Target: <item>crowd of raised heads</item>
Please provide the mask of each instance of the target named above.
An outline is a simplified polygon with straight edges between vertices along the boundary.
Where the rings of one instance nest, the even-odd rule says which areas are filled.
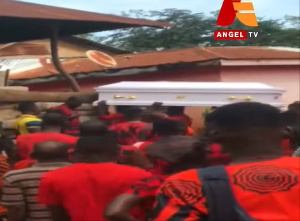
[[[81,122],[78,109],[83,103],[76,97],[71,97],[64,104],[51,108],[42,116],[34,102],[24,102],[19,104],[18,109],[22,115],[15,120],[16,137],[9,137],[1,127],[0,134],[0,186],[1,190],[0,221],[173,221],[295,221],[300,220],[300,127],[299,123],[300,109],[300,102],[295,102],[285,111],[266,104],[251,102],[236,103],[217,107],[208,108],[197,116],[204,122],[204,129],[199,132],[193,128],[193,119],[185,113],[185,107],[166,107],[158,102],[148,107],[126,106],[116,106],[113,114],[105,101],[98,103],[98,119]]]

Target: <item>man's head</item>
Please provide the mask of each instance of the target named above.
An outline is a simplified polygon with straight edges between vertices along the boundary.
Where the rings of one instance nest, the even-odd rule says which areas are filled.
[[[117,135],[111,132],[105,136],[100,137],[102,136],[94,137],[96,136],[88,137],[80,137],[75,148],[74,155],[75,153],[75,161],[78,162],[92,163],[109,162],[115,162],[117,158],[117,156],[119,149],[117,142]]]
[[[162,160],[168,164],[164,170],[164,174],[169,174],[178,172],[189,169],[203,167],[207,165],[206,158],[207,153],[206,151],[207,147],[207,143],[201,141],[201,140],[189,137],[181,136],[175,136],[159,141],[147,147],[146,148],[147,155],[154,158]]]
[[[175,116],[181,115],[184,114],[185,107],[171,106],[173,107],[168,107],[167,112],[167,113],[170,117]]]
[[[134,107],[132,106],[116,106],[115,109],[117,113],[123,114],[126,109]]]
[[[299,121],[300,115],[296,112],[290,110],[281,113],[281,118],[283,126],[284,127],[286,128],[286,138],[288,138],[292,141],[293,145],[292,145],[294,149],[298,148],[299,145],[300,147],[300,123]]]
[[[81,99],[75,96],[73,96],[71,97],[66,101],[66,105],[71,109],[75,109],[81,106],[82,105],[82,101],[80,100]]]
[[[47,112],[42,118],[42,128],[43,130],[52,129],[58,129],[56,130],[61,131],[66,121],[66,120],[65,116],[60,113],[52,112]]]
[[[295,101],[295,102],[289,105],[288,106],[288,110],[291,111],[295,112],[299,114],[300,114],[300,101]]]
[[[85,122],[81,124],[80,125],[80,136],[103,136],[107,135],[109,131],[107,125],[104,123],[100,121],[96,120],[93,120]]]
[[[37,143],[34,147],[31,157],[39,162],[68,162],[68,152],[70,148],[70,145],[53,141],[49,141],[45,142]]]
[[[131,108],[127,108],[123,111],[124,117],[127,121],[140,121],[142,118],[144,111],[142,108],[138,107],[129,107]]]
[[[19,104],[17,109],[23,114],[27,114],[38,115],[39,113],[39,112],[38,108],[34,102],[23,102]]]
[[[147,111],[143,113],[142,120],[143,122],[152,123],[159,121],[160,121],[166,118],[168,116],[165,113],[161,112],[149,112]]]
[[[207,135],[211,140],[213,142],[221,144],[226,152],[230,153],[233,157],[237,157],[278,154],[281,150],[281,143],[284,132],[281,122],[280,111],[276,108],[267,104],[243,102],[244,103],[238,103],[222,106],[206,116],[205,126]]]
[[[164,137],[175,136],[183,135],[186,133],[187,129],[187,127],[183,122],[179,121],[166,119],[162,119],[153,123],[153,128],[152,130],[154,134],[160,137]]]

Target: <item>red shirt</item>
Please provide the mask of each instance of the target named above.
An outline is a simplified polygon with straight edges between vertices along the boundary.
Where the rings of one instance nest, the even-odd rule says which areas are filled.
[[[73,145],[75,146],[78,139],[78,138],[71,136],[59,133],[34,133],[30,134],[27,134],[19,135],[16,140],[17,147],[17,151],[21,160],[28,159],[30,159],[30,155],[32,151],[35,144],[48,141],[52,141],[64,143],[68,144]]]
[[[115,114],[107,115],[103,116],[100,116],[99,119],[103,121],[107,121],[111,124],[109,125],[114,125],[120,123],[126,122],[126,120],[123,115],[124,114],[117,113]]]
[[[96,164],[77,164],[53,171],[45,175],[40,184],[38,198],[40,203],[48,205],[59,205],[66,209],[71,218],[72,221],[88,221],[97,220],[106,221],[102,215],[106,206],[116,197],[124,193],[132,184],[141,179],[151,176],[152,175],[141,169],[113,163],[98,163]]]
[[[133,145],[138,142],[148,140],[151,135],[151,131],[152,129],[149,123],[141,122],[124,122],[126,123],[121,123],[111,126],[110,129],[118,134],[118,143],[121,145]]]
[[[227,166],[225,168],[228,175],[231,188],[238,204],[247,214],[255,220],[282,221],[300,220],[300,215],[299,211],[300,205],[300,176],[299,172],[300,168],[300,157],[284,157],[273,160]],[[202,188],[202,184],[197,170],[193,169],[178,173],[168,178],[162,185],[158,193],[155,211],[157,212],[152,220],[156,221],[169,220],[176,220],[195,221],[208,220],[209,208],[205,194],[205,192]]]
[[[152,176],[138,181],[131,186],[125,193],[127,194],[136,195],[140,197],[145,199],[141,204],[140,202],[139,207],[145,214],[149,214],[151,211],[155,202],[155,197],[157,192],[164,181],[167,177],[168,176]],[[146,216],[144,220],[148,220],[146,218]]]
[[[284,139],[282,142],[282,148],[284,155],[289,156],[291,156],[294,152],[295,151],[291,150],[290,140],[288,139]]]
[[[72,110],[65,104],[51,108],[51,110],[57,110],[61,112],[68,120],[67,119],[66,127],[64,131],[64,133],[72,135],[78,135],[79,133],[79,123],[80,125],[79,119],[79,114],[77,110]],[[70,119],[67,118],[69,118],[74,115],[75,116],[77,115],[78,117],[74,117]]]
[[[192,120],[188,115],[184,114],[180,115],[171,117],[168,118],[171,120],[181,121],[181,122],[190,127],[192,124]]]
[[[37,160],[27,159],[26,160],[22,160],[18,162],[15,163],[13,167],[13,171],[14,170],[24,169],[30,167],[37,162],[35,161]]]
[[[222,152],[222,146],[216,143],[210,145],[210,153],[208,155],[208,160],[209,166],[223,165],[227,165],[231,162],[231,158],[229,154],[223,153]]]

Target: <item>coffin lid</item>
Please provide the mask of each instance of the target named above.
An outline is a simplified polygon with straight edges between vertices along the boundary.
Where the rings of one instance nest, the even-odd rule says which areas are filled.
[[[256,93],[282,93],[285,91],[280,88],[276,88],[262,83],[246,82],[236,82],[232,83],[226,82],[168,82],[164,81],[156,82],[131,82],[123,82],[106,85],[97,87],[96,90],[98,92],[149,92],[153,93],[172,92],[213,92],[217,93],[226,91],[227,92],[234,92],[245,93],[249,92]]]

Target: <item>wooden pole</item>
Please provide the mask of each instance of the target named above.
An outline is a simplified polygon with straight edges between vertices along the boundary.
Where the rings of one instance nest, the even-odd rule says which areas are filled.
[[[0,87],[2,87],[7,86],[8,82],[9,70],[4,70],[6,71],[0,71]]]
[[[26,91],[6,90],[1,90],[0,88],[0,103],[17,103],[25,101],[40,102],[65,102],[69,97],[73,96],[77,96],[85,103],[92,103],[92,102],[97,100],[97,96],[99,96],[94,92],[30,92]]]
[[[55,26],[53,29],[52,35],[50,40],[51,44],[51,50],[52,62],[54,65],[54,66],[59,73],[68,83],[71,88],[74,92],[79,92],[80,90],[80,88],[75,78],[74,78],[66,72],[60,62],[59,56],[58,53],[58,30]]]

